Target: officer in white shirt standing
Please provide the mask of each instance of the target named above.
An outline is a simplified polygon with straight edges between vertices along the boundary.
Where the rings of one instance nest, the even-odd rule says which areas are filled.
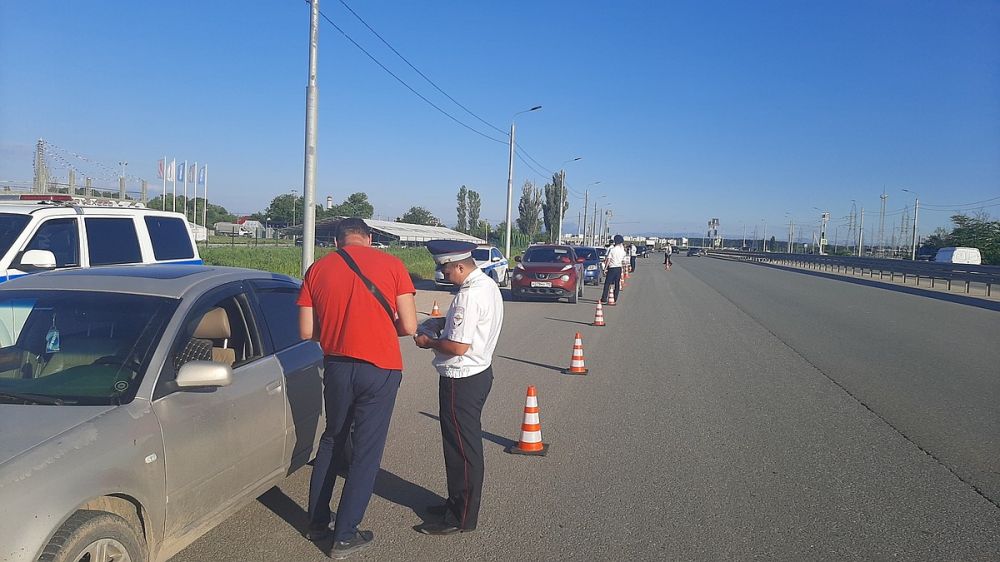
[[[453,241],[436,240],[428,242],[427,246],[446,281],[460,287],[447,313],[444,327],[438,339],[419,333],[414,337],[416,346],[434,350],[433,364],[439,372],[439,414],[447,478],[448,496],[445,505],[429,507],[428,512],[442,516],[441,522],[429,522],[418,526],[417,530],[428,535],[446,535],[474,530],[477,526],[484,476],[484,462],[481,419],[482,410],[493,384],[492,358],[503,323],[503,302],[497,284],[477,267],[471,255],[476,244]]]
[[[614,235],[614,243],[607,253],[605,260],[606,272],[604,290],[600,301],[605,304],[608,302],[609,287],[614,286],[616,300],[620,298],[622,269],[626,264],[628,257],[624,248],[624,238],[620,235]]]

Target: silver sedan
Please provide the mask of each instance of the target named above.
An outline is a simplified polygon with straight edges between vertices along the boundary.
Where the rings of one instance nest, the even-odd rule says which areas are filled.
[[[0,561],[166,560],[311,459],[322,429],[322,353],[316,343],[297,338],[297,281],[289,277],[258,271],[211,266],[120,266],[37,274],[4,283],[0,289],[0,516]]]

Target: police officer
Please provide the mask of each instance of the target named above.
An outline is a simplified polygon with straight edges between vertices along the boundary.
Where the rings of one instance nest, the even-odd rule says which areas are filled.
[[[471,255],[476,244],[454,241],[437,240],[428,242],[427,246],[445,280],[460,287],[447,313],[444,327],[438,339],[419,333],[414,337],[417,346],[434,350],[433,364],[439,372],[439,414],[447,480],[448,496],[445,505],[429,507],[429,513],[442,516],[441,520],[418,525],[417,530],[428,535],[446,535],[474,530],[477,526],[484,476],[484,462],[481,420],[482,409],[490,391],[493,379],[491,363],[503,321],[503,303],[497,284],[477,267]]]

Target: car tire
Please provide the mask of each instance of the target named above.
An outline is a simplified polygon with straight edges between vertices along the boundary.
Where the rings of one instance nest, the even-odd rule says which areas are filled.
[[[585,284],[581,283],[578,285],[577,296],[579,297],[583,297],[584,295],[584,285]]]
[[[127,557],[134,561],[142,561],[147,559],[146,544],[140,535],[122,518],[113,514],[100,511],[82,510],[72,515],[55,534],[46,546],[37,562],[76,562],[80,560],[98,560],[97,552],[105,553],[105,559],[110,555],[117,555],[116,559]]]
[[[509,287],[510,283],[510,275],[509,270],[505,272],[503,281],[500,286],[503,287]]]
[[[498,274],[495,270],[491,272],[490,271],[490,276],[493,281],[499,286],[501,285]]]

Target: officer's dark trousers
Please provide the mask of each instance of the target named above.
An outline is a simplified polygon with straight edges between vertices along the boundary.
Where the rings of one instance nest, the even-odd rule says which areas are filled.
[[[477,527],[484,475],[484,462],[481,419],[481,412],[492,386],[493,379],[492,368],[465,378],[454,378],[440,377],[439,387],[440,421],[448,491],[448,505],[460,528],[472,530]]]
[[[603,302],[607,302],[609,294],[609,288],[613,285],[615,289],[615,294],[616,300],[620,298],[621,288],[620,282],[622,273],[622,267],[613,268],[608,268],[605,278],[605,283],[601,299]]]
[[[324,397],[326,416],[326,428],[321,438],[310,482],[308,511],[311,529],[322,529],[328,525],[331,517],[330,503],[336,478],[336,460],[342,456],[346,440],[352,438],[352,456],[337,513],[334,531],[334,540],[345,540],[353,537],[363,517],[371,496],[383,453],[391,416],[401,379],[401,371],[382,369],[366,362],[343,357],[326,356],[324,378]]]

